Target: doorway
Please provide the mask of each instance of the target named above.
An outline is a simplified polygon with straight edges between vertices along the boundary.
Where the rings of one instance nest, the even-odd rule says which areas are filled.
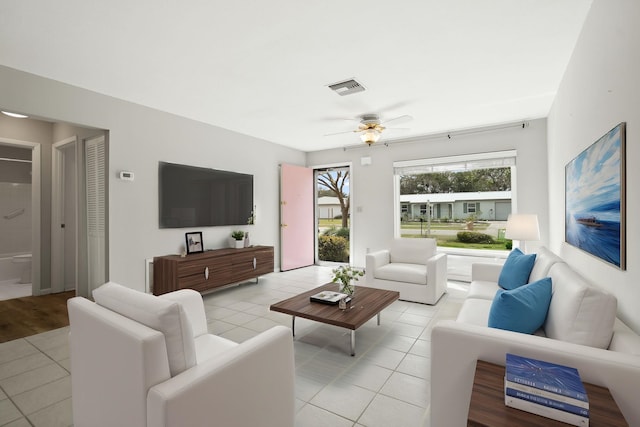
[[[39,206],[39,181],[34,181],[33,166],[39,164],[39,150],[37,144],[25,141],[12,140],[0,137],[0,275],[0,300],[10,299],[34,295],[34,289],[39,282],[38,277],[34,277],[34,258],[37,258],[37,244],[39,237],[35,231],[40,217],[35,207]]]
[[[334,167],[318,168],[314,169],[314,173],[316,193],[315,197],[316,203],[316,263],[351,263],[352,245],[351,240],[351,206],[350,166],[336,166]]]

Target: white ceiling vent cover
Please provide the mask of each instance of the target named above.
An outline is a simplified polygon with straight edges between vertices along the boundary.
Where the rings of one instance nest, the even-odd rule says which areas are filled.
[[[343,81],[328,85],[330,89],[342,96],[349,95],[355,93],[364,91],[365,87],[354,79],[348,79],[350,80]]]

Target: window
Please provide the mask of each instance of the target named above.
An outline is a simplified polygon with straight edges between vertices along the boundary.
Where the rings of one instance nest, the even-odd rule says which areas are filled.
[[[394,203],[402,208],[393,210],[402,214],[396,217],[395,229],[397,237],[412,237],[427,236],[437,238],[439,246],[461,247],[461,242],[457,241],[458,231],[469,230],[492,235],[496,239],[500,238],[499,231],[504,228],[508,216],[511,212],[512,198],[512,179],[515,179],[516,150],[505,151],[436,158],[394,162],[394,173],[396,181]],[[429,217],[429,223],[425,232],[416,222]],[[503,239],[501,243],[488,249],[506,249]]]
[[[463,205],[463,211],[464,213],[475,214],[479,209],[479,203],[470,203],[464,202]]]

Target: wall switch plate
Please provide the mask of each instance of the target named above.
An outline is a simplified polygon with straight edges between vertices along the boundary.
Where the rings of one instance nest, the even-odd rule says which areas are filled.
[[[129,171],[121,171],[119,174],[120,179],[124,180],[133,181],[134,179],[134,173]]]

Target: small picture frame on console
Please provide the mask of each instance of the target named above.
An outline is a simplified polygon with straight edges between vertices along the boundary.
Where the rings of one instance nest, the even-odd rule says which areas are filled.
[[[202,232],[191,232],[185,234],[186,244],[186,250],[187,254],[199,253],[203,253],[203,243]]]

